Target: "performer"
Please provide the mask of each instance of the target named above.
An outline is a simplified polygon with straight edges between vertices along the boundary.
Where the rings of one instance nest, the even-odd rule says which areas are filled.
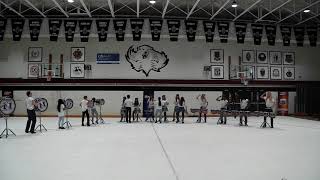
[[[25,101],[28,117],[28,118],[25,131],[26,133],[30,133],[29,132],[33,134],[37,132],[35,132],[36,119],[35,106],[37,106],[37,103],[35,102],[33,96],[32,98],[32,93],[29,91],[26,92],[27,97]],[[31,124],[31,130],[30,127],[30,122]]]
[[[155,123],[157,123],[158,121],[158,117],[159,119],[160,124],[161,122],[162,124],[161,118],[162,120],[162,104],[161,97],[158,97],[158,99],[155,103]]]
[[[64,121],[65,111],[64,113],[65,107],[64,102],[61,98],[60,100],[59,98],[57,108],[59,121],[58,122],[58,128],[61,129],[66,129],[63,127]]]
[[[221,95],[223,96],[219,96],[216,100],[221,102],[220,115],[219,119],[218,124],[226,124],[227,120],[227,111],[226,113],[227,109],[228,101],[226,95]]]
[[[88,117],[87,118],[87,126],[90,126],[89,119],[88,104],[87,96],[84,96],[83,101],[82,99],[80,106],[81,104],[82,114],[82,126],[84,126],[84,116]]]
[[[120,122],[122,122],[126,116],[126,109],[124,105],[124,103],[126,99],[126,98],[124,95],[122,102],[121,108],[120,112],[121,116]]]
[[[94,124],[94,117],[96,117],[96,122],[95,120],[96,124],[100,123],[97,121],[99,120],[98,113],[96,109],[96,99],[93,97],[91,101],[92,101],[91,111],[92,119],[92,124]]]
[[[169,104],[166,99],[166,96],[164,95],[162,95],[162,101],[161,102],[162,106],[162,110],[164,117],[164,122],[168,122],[167,117],[168,106]]]
[[[207,114],[207,110],[208,102],[205,96],[205,94],[199,95],[201,94],[199,94],[196,99],[199,101],[200,108],[199,113],[199,117],[197,121],[197,123],[201,123],[202,113],[204,116],[204,122],[206,123]]]
[[[154,120],[154,100],[153,96],[149,96],[148,103],[147,101],[148,107],[148,109],[147,116],[145,121],[148,121],[149,118],[152,117],[152,123]],[[151,123],[151,120],[150,121]]]
[[[185,101],[184,97],[181,97],[178,103],[178,107],[176,111],[176,116],[177,120],[176,123],[179,123],[179,117],[181,111],[182,115],[181,120],[183,124],[184,122],[184,114],[186,110],[185,105]]]
[[[239,114],[240,118],[240,126],[242,126],[243,124],[243,116],[244,118],[244,125],[246,126],[247,126],[247,122],[248,116],[246,112],[248,109],[248,104],[249,100],[247,99],[242,99],[240,102],[240,116]]]
[[[174,123],[175,119],[175,116],[177,112],[178,107],[179,105],[178,106],[180,99],[179,94],[176,94],[175,100],[174,103],[173,120]]]
[[[276,102],[274,98],[272,97],[272,93],[269,91],[266,92],[259,97],[264,100],[265,100],[266,108],[265,107],[265,112],[270,113],[272,113]],[[262,127],[265,128],[267,123],[267,116],[264,116],[264,123]],[[273,118],[274,117],[270,116],[271,126],[270,124],[271,128],[273,128]]]
[[[126,121],[127,123],[131,123],[131,117],[133,102],[130,98],[130,95],[127,95],[127,97],[124,103],[124,105],[126,109]]]
[[[133,104],[134,108],[133,113],[133,122],[135,120],[135,116],[136,116],[136,120],[138,123],[138,120],[139,116],[138,116],[140,112],[141,114],[141,108],[140,110],[141,102],[140,104],[138,98],[135,98],[135,100]]]

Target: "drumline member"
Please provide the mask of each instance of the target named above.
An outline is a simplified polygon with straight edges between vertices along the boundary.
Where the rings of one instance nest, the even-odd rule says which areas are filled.
[[[220,96],[216,99],[216,100],[220,102],[221,102],[220,111],[219,123],[220,124],[226,124],[227,120],[227,113],[225,111],[227,110],[228,102],[227,97],[224,95]]]
[[[264,93],[259,97],[264,100],[265,100],[266,108],[265,107],[265,112],[272,113],[276,102],[274,98],[272,97],[272,93],[269,91],[268,91]],[[263,128],[267,127],[266,126],[267,116],[264,116],[264,124]],[[271,125],[270,125],[272,129],[273,127],[273,117],[270,116]]]
[[[179,121],[179,115],[181,111],[182,114],[182,118],[181,120],[183,124],[184,122],[184,114],[186,109],[185,106],[185,101],[184,97],[181,97],[178,103],[178,107],[176,113],[176,117],[177,119],[176,123],[179,123],[180,119]]]
[[[126,98],[124,95],[122,102],[121,108],[120,112],[121,116],[120,122],[124,121],[123,120],[126,116],[126,109],[124,105],[124,103],[126,99]]]
[[[149,96],[147,103],[148,105],[148,110],[146,118],[145,122],[146,120],[147,122],[149,118],[152,117],[152,123],[154,120],[154,100],[153,96]],[[151,120],[150,121],[151,123]]]
[[[131,117],[133,102],[130,98],[130,95],[127,95],[127,97],[124,103],[124,105],[126,109],[126,121],[127,123],[131,123]]]
[[[135,116],[136,114],[136,119],[137,123],[138,121],[139,116],[138,118],[139,113],[141,113],[141,108],[140,110],[141,102],[140,104],[138,98],[135,98],[135,100],[133,104],[134,108],[133,113],[133,121],[135,120]]]
[[[87,100],[87,96],[84,96],[83,99],[80,104],[82,111],[82,126],[84,126],[84,116],[88,117],[87,118],[87,126],[90,126],[89,119],[88,105],[89,101]]]
[[[65,112],[64,114],[65,107],[64,102],[61,98],[60,100],[59,98],[57,107],[58,115],[58,119],[59,117],[58,124],[58,128],[61,129],[66,129],[63,127],[64,121]]]
[[[158,97],[158,99],[155,103],[155,123],[157,123],[158,121],[158,117],[159,119],[160,124],[161,122],[162,124],[161,118],[162,120],[162,104],[161,97]]]
[[[178,106],[180,99],[179,94],[176,94],[175,100],[173,104],[174,104],[173,119],[172,121],[174,122],[175,120],[175,116],[177,112],[178,107],[179,105]]]
[[[199,117],[197,121],[197,123],[201,123],[202,113],[204,116],[204,121],[206,124],[207,114],[207,110],[208,102],[205,96],[205,94],[200,95],[200,93],[196,98],[199,102],[200,108],[199,113]]]
[[[96,117],[96,121],[95,121],[97,125],[98,123],[98,119],[99,121],[98,114],[98,113],[96,109],[96,99],[93,97],[91,101],[92,101],[92,104],[90,110],[91,110],[92,120],[92,124],[94,124],[94,117]]]
[[[245,124],[243,125],[247,126],[247,121],[248,117],[246,113],[246,112],[248,109],[248,104],[249,100],[247,99],[242,99],[240,102],[240,116],[239,114],[240,120],[240,124],[238,125],[242,126],[243,124],[242,118],[244,117],[244,122]]]
[[[169,121],[167,119],[167,115],[168,107],[169,103],[167,102],[166,97],[165,95],[162,95],[162,101],[161,99],[162,106],[162,110],[164,117],[164,122],[165,122]]]
[[[37,104],[32,96],[32,93],[29,91],[26,92],[27,97],[25,101],[27,112],[28,118],[25,131],[26,133],[30,133],[29,132],[33,134],[37,132],[35,132],[36,119],[35,106],[36,108]],[[31,124],[31,130],[30,127],[30,122]]]

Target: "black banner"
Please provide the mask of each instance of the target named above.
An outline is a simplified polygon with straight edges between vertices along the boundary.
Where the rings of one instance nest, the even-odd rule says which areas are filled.
[[[79,20],[80,37],[81,42],[88,42],[89,37],[91,29],[92,20]]]
[[[58,39],[59,34],[61,25],[62,24],[62,20],[58,20],[50,19],[49,22],[49,27],[50,41],[57,41]]]
[[[31,41],[38,41],[38,39],[40,32],[42,21],[42,19],[33,19],[35,20],[31,19],[33,20],[29,20],[29,25],[30,35]]]
[[[254,41],[254,45],[261,45],[261,41],[263,32],[263,25],[259,24],[252,24],[251,27],[252,25],[252,30]]]
[[[144,19],[132,19],[130,20],[132,32],[133,37],[133,41],[140,41],[141,39],[142,30],[144,22]]]
[[[294,31],[296,39],[297,46],[302,47],[303,47],[304,39],[304,27],[294,27]]]
[[[220,39],[220,42],[223,43],[227,43],[228,41],[229,26],[229,22],[217,22],[219,35]]]
[[[152,41],[159,41],[160,39],[161,32],[163,20],[159,19],[149,19],[151,32],[152,37]]]
[[[248,24],[244,23],[235,22],[236,35],[237,39],[237,43],[243,44],[245,39],[247,25]]]
[[[274,25],[266,25],[265,27],[268,43],[268,45],[270,45],[274,46],[275,45],[276,33],[276,26]]]
[[[118,41],[124,41],[125,34],[126,24],[127,20],[125,19],[114,19],[113,22],[116,35],[117,42]]]
[[[203,21],[203,25],[205,33],[206,42],[213,42],[215,30],[215,22],[213,21]]]
[[[108,29],[109,25],[109,20],[96,20],[96,24],[97,28],[98,36],[100,42],[103,42],[107,40]]]
[[[180,26],[180,20],[167,20],[168,28],[170,37],[170,41],[178,41],[179,30]]]
[[[75,31],[77,23],[77,21],[75,20],[65,20],[64,22],[65,30],[65,34],[66,42],[73,42]]]
[[[283,43],[284,46],[290,46],[291,34],[291,27],[289,26],[280,26],[280,30],[282,35]]]
[[[307,27],[307,32],[310,44],[310,46],[314,47],[317,46],[317,33],[318,29],[317,26],[311,26]]]
[[[5,19],[0,19],[0,41],[3,41],[6,28],[6,26],[7,20]]]
[[[196,32],[197,28],[197,21],[191,20],[185,20],[185,25],[186,29],[187,39],[189,41],[195,41]]]
[[[24,21],[25,23],[24,19],[12,19],[12,29],[13,41],[20,41],[23,30],[24,24]]]

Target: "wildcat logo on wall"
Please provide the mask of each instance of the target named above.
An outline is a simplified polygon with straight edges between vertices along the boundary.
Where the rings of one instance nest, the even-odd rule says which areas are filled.
[[[148,45],[143,45],[139,46],[130,46],[125,56],[127,61],[131,64],[132,69],[133,69],[138,72],[143,72],[148,78],[149,74],[152,70],[156,72],[160,72],[161,69],[167,66],[169,60],[166,54],[162,51],[160,52],[156,50],[152,47]]]

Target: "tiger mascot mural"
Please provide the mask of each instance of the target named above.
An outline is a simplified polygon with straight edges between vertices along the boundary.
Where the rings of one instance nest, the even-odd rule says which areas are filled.
[[[138,72],[142,71],[146,76],[147,77],[148,77],[151,70],[158,72],[168,64],[169,60],[167,56],[163,51],[161,52],[157,51],[152,47],[148,45],[142,45],[140,46],[131,46],[128,50],[125,56],[127,61],[131,64],[132,69],[133,69]]]

